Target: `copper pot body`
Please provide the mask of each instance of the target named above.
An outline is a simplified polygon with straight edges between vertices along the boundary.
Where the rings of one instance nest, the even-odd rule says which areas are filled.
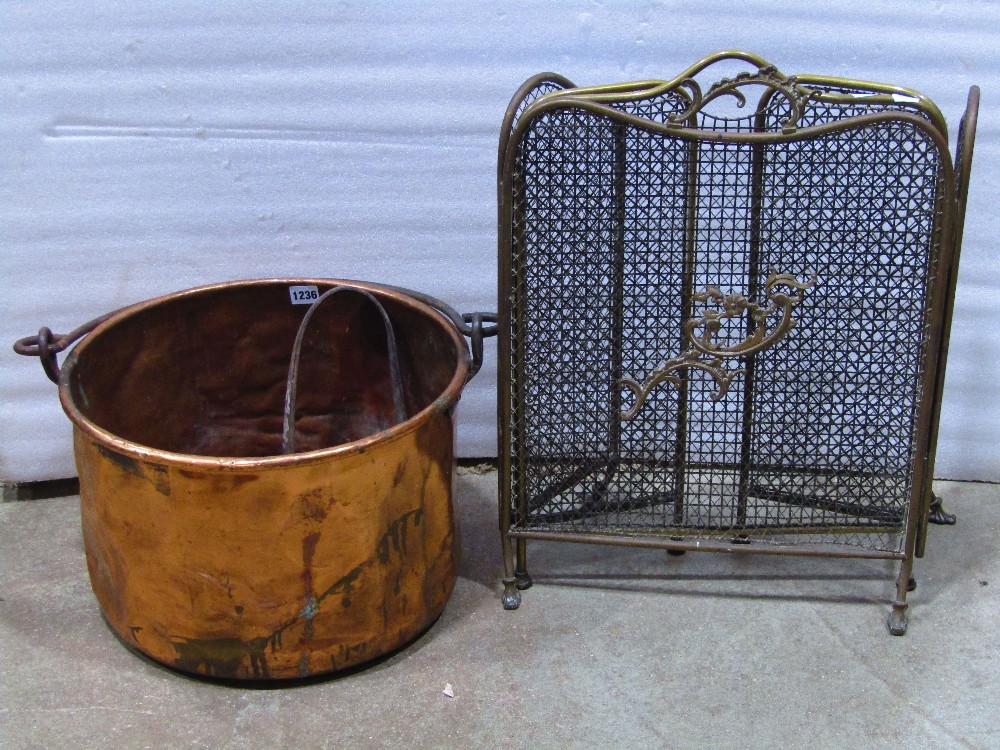
[[[400,293],[356,281],[380,300],[394,323],[409,419],[394,424],[383,325],[363,299],[347,299],[317,314],[303,350],[299,381],[298,454],[280,455],[282,399],[292,342],[306,307],[289,303],[289,285],[313,285],[323,291],[339,281],[307,279],[236,282],[187,291],[128,307],[101,325],[68,356],[60,379],[60,400],[72,420],[81,496],[83,535],[91,583],[107,623],[127,644],[170,667],[197,674],[238,679],[298,678],[344,669],[395,650],[427,629],[443,610],[456,581],[457,536],[452,494],[455,408],[468,371],[468,354],[455,327],[435,310]]]

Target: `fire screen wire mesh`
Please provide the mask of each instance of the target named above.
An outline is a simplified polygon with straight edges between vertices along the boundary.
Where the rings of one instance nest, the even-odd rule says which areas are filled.
[[[903,558],[913,503],[923,503],[924,479],[916,470],[928,450],[919,425],[939,367],[934,356],[943,308],[935,282],[943,249],[949,249],[950,160],[935,133],[937,110],[921,97],[836,79],[789,79],[762,65],[757,72],[722,81],[704,93],[690,78],[584,90],[552,75],[519,92],[501,149],[501,309],[507,312],[508,357],[501,356],[501,376],[509,385],[509,403],[501,404],[501,438],[509,452],[507,494],[502,493],[505,535],[529,537],[532,532],[723,540],[761,546],[808,545]],[[718,116],[703,109],[727,89],[763,92],[750,115]]]

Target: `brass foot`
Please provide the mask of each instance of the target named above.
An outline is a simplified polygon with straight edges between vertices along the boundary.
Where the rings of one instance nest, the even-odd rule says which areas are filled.
[[[519,590],[526,590],[530,588],[533,582],[531,576],[526,572],[515,572],[516,584],[516,588]]]
[[[901,605],[893,603],[887,622],[887,625],[890,633],[895,636],[904,636],[907,630],[906,607],[905,603]]]
[[[955,525],[957,521],[957,516],[946,512],[943,508],[943,499],[933,493],[929,511],[928,522],[939,525]]]
[[[516,578],[514,579],[504,579],[504,591],[502,595],[502,602],[504,610],[514,610],[518,609],[521,603],[521,595],[516,585]]]

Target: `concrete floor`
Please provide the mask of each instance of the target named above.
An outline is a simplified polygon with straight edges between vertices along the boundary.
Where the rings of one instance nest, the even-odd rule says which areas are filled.
[[[457,480],[465,554],[456,591],[442,618],[413,645],[369,668],[316,684],[265,690],[206,683],[175,674],[125,650],[102,622],[87,581],[75,498],[6,503],[0,506],[0,742],[2,748],[510,748],[996,748],[1000,747],[1000,512],[1000,485],[939,482],[938,488],[960,525],[932,528],[927,556],[916,565],[918,589],[910,595],[910,632],[902,639],[889,636],[884,625],[896,567],[885,562],[696,554],[670,558],[663,552],[538,543],[528,549],[535,583],[517,612],[504,612],[499,602],[495,475],[462,471]],[[446,683],[453,685],[454,698],[442,694]]]

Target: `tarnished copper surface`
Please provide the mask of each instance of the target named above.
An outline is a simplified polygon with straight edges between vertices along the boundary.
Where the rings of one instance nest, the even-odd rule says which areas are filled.
[[[374,310],[351,295],[316,312],[304,345],[299,379],[298,440],[305,452],[280,456],[282,400],[292,342],[306,307],[289,305],[288,285],[315,283],[322,290],[339,283],[328,279],[226,283],[134,305],[104,323],[67,358],[60,383],[60,399],[75,425],[75,449],[80,478],[84,538],[91,580],[105,617],[122,638],[156,660],[185,671],[220,677],[273,679],[301,677],[340,669],[370,660],[411,640],[439,616],[454,586],[456,542],[451,490],[455,404],[469,368],[461,337],[444,317],[401,294],[364,284],[386,306],[396,333],[408,419],[395,427],[382,324]]]

